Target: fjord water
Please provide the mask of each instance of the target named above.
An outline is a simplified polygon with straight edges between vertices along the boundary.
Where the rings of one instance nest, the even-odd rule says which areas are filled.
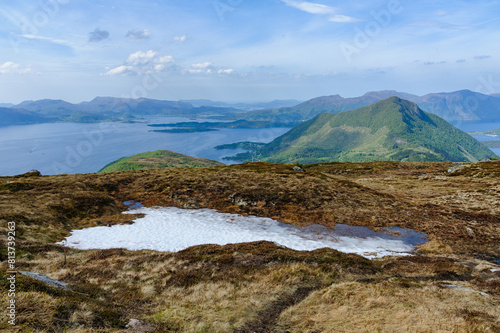
[[[244,150],[214,150],[217,145],[242,141],[269,142],[290,129],[288,128],[248,129],[221,129],[211,132],[185,133],[163,133],[149,132],[155,128],[148,127],[146,123],[173,123],[193,120],[177,117],[152,117],[141,123],[102,123],[92,124],[70,123],[55,123],[0,127],[0,176],[17,175],[35,168],[46,175],[65,173],[83,173],[96,172],[109,163],[125,156],[161,149],[170,150],[192,156],[212,159],[227,163],[232,163],[221,158],[234,155]],[[465,131],[481,131],[499,128],[500,122],[488,123],[458,123],[453,125]],[[500,141],[500,137],[473,136],[481,140]],[[489,148],[499,156],[500,148]]]
[[[147,123],[96,123],[92,124],[70,123],[54,123],[30,125],[0,127],[0,176],[16,175],[35,169],[46,175],[65,173],[71,174],[96,172],[109,163],[122,157],[144,152],[161,149],[170,150],[192,156],[217,160],[228,164],[232,162],[222,160],[223,157],[234,155],[244,150],[214,150],[217,145],[242,141],[268,142],[287,131],[287,128],[249,129],[219,129],[218,131],[190,133],[161,133],[151,132],[153,128],[146,125],[150,123],[173,123],[187,121],[193,121],[186,118],[174,117],[156,117],[147,119]]]

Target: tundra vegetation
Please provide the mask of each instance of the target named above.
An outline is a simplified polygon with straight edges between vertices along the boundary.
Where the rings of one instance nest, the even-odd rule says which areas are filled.
[[[258,163],[200,168],[174,168],[71,175],[44,176],[34,173],[0,179],[1,260],[0,285],[8,290],[6,239],[8,221],[16,221],[17,254],[16,269],[44,274],[68,284],[69,289],[59,289],[18,273],[16,284],[17,326],[10,326],[5,319],[0,322],[0,330],[14,332],[124,332],[130,318],[139,319],[157,332],[498,332],[500,327],[500,161],[478,163],[412,162],[325,163],[303,165],[305,172],[293,171],[293,165]],[[129,223],[136,217],[124,213],[126,200],[134,200],[146,206],[174,206],[184,208],[212,208],[222,212],[270,217],[295,225],[318,223],[332,228],[336,223],[367,226],[374,229],[392,225],[428,233],[430,239],[411,256],[382,258],[373,260],[328,249],[305,252],[291,250],[269,242],[220,245],[200,245],[175,253],[147,251],[68,249],[56,244],[75,229]],[[5,292],[1,296],[1,307],[5,309],[9,300]]]

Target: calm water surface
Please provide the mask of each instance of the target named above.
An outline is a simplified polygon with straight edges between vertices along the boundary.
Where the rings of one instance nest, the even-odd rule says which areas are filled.
[[[58,123],[0,127],[0,176],[13,175],[23,173],[35,168],[46,175],[65,173],[86,173],[99,171],[105,165],[122,157],[144,152],[162,149],[169,150],[197,157],[213,159],[227,163],[232,163],[221,159],[226,156],[232,156],[244,150],[214,150],[217,145],[242,141],[269,142],[289,129],[283,128],[259,129],[221,129],[211,132],[189,133],[178,133],[174,134],[149,132],[154,128],[147,127],[147,123],[174,123],[184,121],[193,121],[186,118],[172,117],[164,118],[147,118],[147,122],[130,124],[118,123],[81,124],[73,123]]]
[[[254,129],[220,129],[214,132],[184,133],[171,134],[150,132],[153,128],[147,126],[148,123],[173,123],[193,120],[177,117],[151,117],[140,123],[127,124],[121,123],[80,124],[74,123],[61,123],[0,127],[0,175],[14,175],[36,169],[47,175],[62,173],[86,173],[99,171],[105,165],[122,157],[144,152],[165,149],[197,157],[213,159],[227,163],[232,162],[222,160],[223,157],[234,155],[244,150],[214,150],[217,145],[242,141],[267,142],[286,132],[288,128]],[[500,127],[500,123],[459,123],[453,124],[464,131],[483,131]],[[500,137],[474,136],[480,140],[499,141]],[[500,148],[489,148],[499,156]]]

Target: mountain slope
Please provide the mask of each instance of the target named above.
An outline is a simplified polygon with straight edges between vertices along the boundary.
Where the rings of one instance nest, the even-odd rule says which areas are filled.
[[[165,150],[156,150],[158,151],[142,153],[122,158],[107,165],[98,172],[108,172],[143,169],[158,169],[176,167],[180,168],[195,167],[223,166],[224,164],[219,162],[207,159],[197,158]]]
[[[418,161],[472,161],[495,157],[496,155],[472,137],[454,127],[435,115],[423,111],[414,103],[394,96],[366,107],[351,111],[336,114],[324,113],[295,127],[291,130],[263,147],[258,153],[263,161],[288,162],[298,161],[305,163],[328,161],[362,161],[385,160]]]
[[[287,107],[270,110],[259,110],[246,113],[243,117],[248,120],[267,120],[277,122],[295,122],[310,119],[321,113],[329,112],[330,113],[337,113],[355,109],[372,104],[383,99],[393,96],[397,96],[403,98],[418,97],[414,95],[392,91],[382,91],[378,92],[369,92],[360,97],[350,98],[344,98],[339,95],[325,96],[314,98],[292,107]]]
[[[27,111],[28,110],[7,108],[0,107],[0,126],[11,125],[22,125],[40,123],[47,122],[51,121],[51,119],[39,114]]]
[[[16,106],[18,108],[22,108],[29,111],[47,115],[59,116],[60,115],[66,115],[71,113],[77,111],[76,105],[70,103],[62,100],[58,100],[42,99],[44,100],[30,101],[26,101],[21,103]]]
[[[238,109],[242,111],[246,111],[266,109],[286,107],[291,107],[297,105],[301,103],[301,101],[290,99],[292,100],[274,100],[270,102],[241,103],[230,103],[213,101],[205,99],[196,99],[194,100],[181,100],[182,102],[186,102],[191,104],[196,107],[204,106],[233,108]]]
[[[500,119],[500,98],[486,95],[468,90],[463,90],[449,93],[436,93],[430,94],[409,100],[416,102],[423,110],[437,115],[449,121],[457,120],[474,121],[496,120]]]
[[[321,113],[337,113],[352,110],[366,106],[393,96],[415,102],[424,111],[436,114],[448,121],[465,121],[478,120],[487,121],[500,119],[500,98],[486,95],[467,90],[463,90],[450,93],[434,93],[423,96],[418,96],[402,92],[387,90],[388,91],[369,92],[360,97],[350,98],[344,98],[339,95],[317,97],[293,107],[282,108],[269,110],[262,110],[249,112],[238,116],[247,120],[265,120],[273,122],[294,122],[308,120]]]

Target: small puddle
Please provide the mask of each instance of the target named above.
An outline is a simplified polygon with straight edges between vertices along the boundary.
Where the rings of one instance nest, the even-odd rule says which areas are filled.
[[[418,246],[428,241],[426,234],[403,228],[383,228],[380,232],[364,227],[337,224],[333,230],[320,225],[313,225],[301,228],[267,218],[223,213],[210,209],[189,210],[172,207],[164,208],[146,208],[135,202],[124,202],[133,209],[124,213],[133,214],[142,214],[146,216],[136,219],[132,225],[116,225],[109,227],[96,227],[73,231],[66,241],[67,246],[80,249],[98,249],[125,248],[131,250],[141,250],[145,249],[169,252],[176,252],[192,246],[204,244],[225,244],[259,241],[271,241],[291,249],[308,251],[326,247],[349,253],[354,253],[370,258],[392,255],[408,255]]]
[[[123,204],[125,204],[130,209],[138,209],[144,207],[140,202],[137,202],[133,200],[128,200],[130,201],[124,201]]]

